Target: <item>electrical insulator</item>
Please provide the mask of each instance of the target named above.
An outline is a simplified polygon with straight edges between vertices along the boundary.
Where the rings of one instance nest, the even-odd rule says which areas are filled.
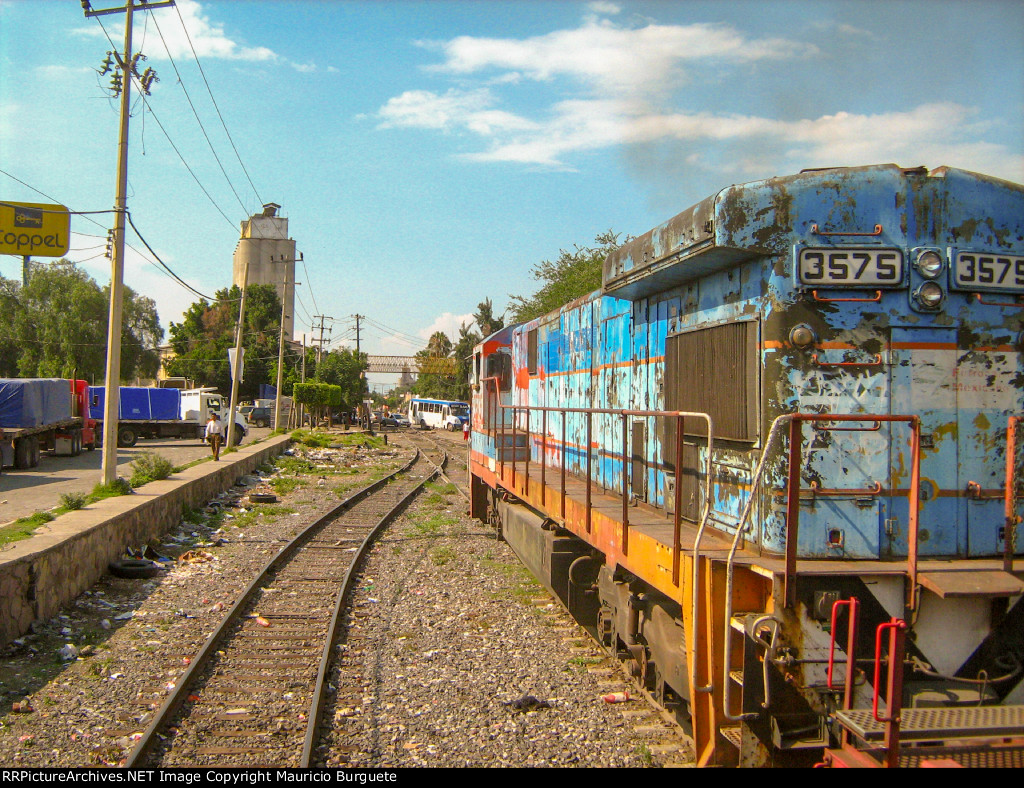
[[[115,94],[119,94],[122,89],[122,78],[120,72],[115,72],[112,77],[111,82],[111,89]]]
[[[147,68],[139,79],[143,90],[148,96],[150,93],[150,89],[153,82],[158,82],[159,80],[155,71],[151,68]]]
[[[111,71],[112,61],[112,53],[108,52],[106,58],[102,64],[103,70],[99,72],[101,76],[105,75]]]

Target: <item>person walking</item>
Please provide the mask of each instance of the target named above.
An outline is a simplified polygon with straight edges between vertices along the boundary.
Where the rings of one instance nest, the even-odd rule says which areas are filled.
[[[463,429],[462,427],[464,441],[468,441],[470,432],[470,426],[468,418],[467,420],[463,422]]]
[[[223,440],[223,426],[216,412],[211,412],[210,417],[207,423],[205,435],[206,439],[211,445],[214,461],[218,461],[221,444]]]

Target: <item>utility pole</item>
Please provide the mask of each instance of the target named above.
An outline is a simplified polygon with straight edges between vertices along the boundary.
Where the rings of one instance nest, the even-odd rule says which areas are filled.
[[[124,7],[93,11],[89,0],[81,0],[86,18],[90,17],[125,12],[124,54],[109,52],[102,75],[111,70],[111,55],[118,61],[112,80],[113,91],[120,93],[120,127],[117,172],[117,192],[114,209],[115,219],[109,315],[104,416],[102,470],[102,484],[112,484],[117,478],[117,436],[118,430],[124,257],[127,180],[127,160],[130,107],[130,89],[133,76],[139,78],[141,89],[148,94],[150,84],[157,78],[150,68],[140,75],[137,70],[137,64],[142,55],[132,53],[133,12],[137,0],[128,0]],[[148,10],[175,5],[173,0],[143,4],[139,6]]]
[[[276,389],[274,424],[274,430],[280,429],[280,417],[282,397],[284,340],[287,299],[282,296],[282,305],[280,325],[279,350]],[[300,262],[304,259],[301,252],[296,259],[288,261],[283,255],[280,259],[271,258],[271,262],[290,263]],[[287,294],[287,276],[284,282],[283,292]],[[292,282],[293,287],[299,286],[300,282]]]
[[[245,255],[242,291],[236,335],[235,353],[232,366],[232,381],[230,397],[228,432],[226,444],[227,450],[235,446],[235,417],[238,398],[238,389],[240,373],[242,366],[244,326],[249,266],[249,256]]]
[[[306,340],[305,333],[303,333],[302,342],[302,357],[301,378],[301,382],[305,384],[306,374]],[[304,426],[304,406],[299,405],[298,409],[299,417],[299,427]]]
[[[334,320],[333,316],[318,315],[314,315],[314,319],[319,319],[320,323],[319,328],[319,339],[317,340],[317,361],[318,367],[322,360],[324,341],[323,335],[325,326],[324,325],[324,320]],[[319,367],[317,373],[317,378],[319,381]],[[327,328],[329,334],[331,329]],[[317,328],[314,324],[313,329]]]
[[[356,324],[356,349],[357,355],[360,351],[360,321],[363,316],[356,314],[354,317]]]
[[[280,417],[282,396],[283,374],[284,334],[284,329],[286,313],[286,301],[282,298],[281,324],[280,327],[279,348],[278,365],[276,385],[276,391],[274,423],[274,430],[280,429]]]

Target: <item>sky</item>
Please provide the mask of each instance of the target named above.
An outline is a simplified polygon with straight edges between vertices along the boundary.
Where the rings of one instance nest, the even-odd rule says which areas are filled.
[[[133,45],[158,76],[145,100],[133,89],[128,165],[128,211],[145,242],[179,278],[206,296],[231,285],[232,257],[244,219],[277,202],[303,259],[297,270],[296,340],[324,320],[331,348],[354,347],[357,313],[362,351],[374,354],[413,355],[437,329],[454,338],[486,297],[501,315],[511,296],[535,292],[532,268],[607,231],[638,236],[726,186],[821,167],[895,163],[902,166],[954,166],[1024,184],[1024,3],[1019,0],[750,0],[611,2],[452,0],[178,0],[175,6],[135,13]],[[108,50],[124,48],[123,14],[86,18],[79,0],[0,0],[0,200],[64,204],[74,211],[70,254],[101,286],[110,282],[110,261],[103,256],[110,212],[115,200],[119,106],[101,69]],[[136,234],[129,229],[124,284],[155,300],[163,326],[177,321],[198,296],[167,275]],[[0,254],[0,276],[21,280],[21,258]],[[124,0],[93,0],[93,9],[123,8]]]

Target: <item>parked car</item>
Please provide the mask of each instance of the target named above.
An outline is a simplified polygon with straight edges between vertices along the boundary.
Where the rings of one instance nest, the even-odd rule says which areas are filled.
[[[246,416],[248,423],[257,427],[266,427],[270,426],[272,418],[272,412],[270,408],[262,407],[253,407]]]
[[[412,426],[408,418],[405,414],[398,412],[394,412],[390,415],[396,422],[398,426],[403,427],[407,427]]]
[[[372,413],[372,425],[380,430],[389,429],[395,430],[399,427],[398,423],[392,414],[385,415],[378,411]]]

